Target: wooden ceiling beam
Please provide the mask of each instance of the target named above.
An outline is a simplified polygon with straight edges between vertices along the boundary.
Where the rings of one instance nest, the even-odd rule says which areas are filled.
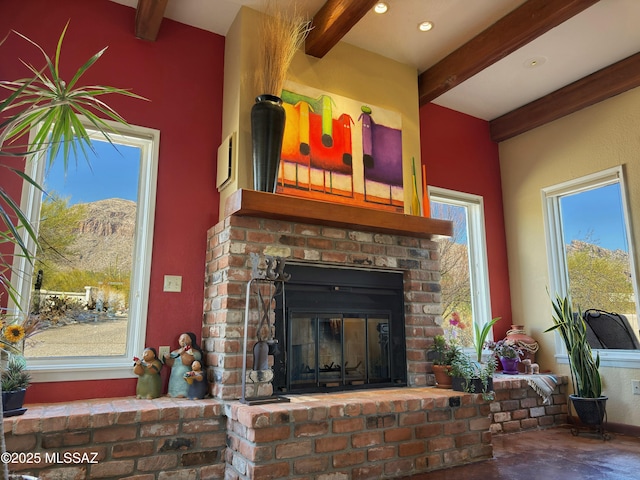
[[[490,122],[490,132],[492,140],[500,142],[575,112],[629,90],[640,86],[640,52],[555,91],[528,104],[499,117]]]
[[[136,37],[144,40],[155,41],[157,38],[168,0],[138,0],[135,23],[135,33]]]
[[[419,102],[421,106],[426,104],[513,52],[596,3],[600,0],[564,0],[560,3],[556,0],[529,0],[433,66],[419,75]]]
[[[377,2],[377,0],[328,0],[318,12],[317,12],[312,21],[312,29],[306,39],[305,46],[305,53],[314,57],[321,58],[329,52],[350,30]]]

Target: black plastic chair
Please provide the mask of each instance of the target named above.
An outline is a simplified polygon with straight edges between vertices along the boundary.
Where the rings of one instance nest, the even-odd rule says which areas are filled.
[[[633,331],[627,318],[623,315],[604,311],[596,309],[588,309],[583,313],[583,317],[587,325],[587,339],[592,348],[599,349],[620,349],[631,350],[640,349],[640,342],[637,335]]]

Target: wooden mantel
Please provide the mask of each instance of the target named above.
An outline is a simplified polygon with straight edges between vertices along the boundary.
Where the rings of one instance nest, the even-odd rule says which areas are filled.
[[[264,218],[322,225],[366,231],[424,238],[434,238],[453,235],[453,224],[449,221],[383,211],[308,199],[244,189],[239,189],[228,198],[225,204],[225,218],[232,215]]]

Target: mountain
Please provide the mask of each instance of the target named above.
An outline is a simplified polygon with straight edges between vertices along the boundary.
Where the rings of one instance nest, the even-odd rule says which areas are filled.
[[[76,230],[76,238],[71,247],[76,254],[71,258],[67,267],[98,272],[108,270],[126,272],[131,271],[136,214],[136,202],[115,198],[111,198],[94,202],[76,205],[71,208],[85,208],[86,214]]]

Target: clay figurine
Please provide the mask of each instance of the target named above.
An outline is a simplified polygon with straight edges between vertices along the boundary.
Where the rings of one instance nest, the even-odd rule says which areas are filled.
[[[144,350],[142,361],[138,357],[134,358],[134,367],[133,371],[138,377],[136,392],[136,398],[140,398],[151,399],[161,397],[162,384],[160,375],[160,371],[162,367],[162,363],[157,358],[156,349],[149,347]]]
[[[187,397],[190,399],[202,399],[208,394],[208,384],[206,376],[206,372],[203,372],[201,362],[197,361],[192,362],[191,371],[184,374],[184,379],[188,385]]]
[[[184,381],[184,374],[190,371],[193,361],[202,361],[202,352],[200,348],[197,344],[195,334],[191,332],[187,332],[180,335],[178,342],[180,347],[169,354],[165,354],[163,360],[165,364],[171,367],[171,372],[168,385],[168,395],[172,397],[187,397],[189,385]]]

